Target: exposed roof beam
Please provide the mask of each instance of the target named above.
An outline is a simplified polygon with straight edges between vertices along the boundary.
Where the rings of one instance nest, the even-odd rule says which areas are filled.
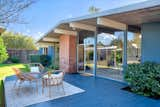
[[[80,29],[91,31],[96,31],[96,27],[91,25],[84,24],[76,22],[71,22],[69,25],[70,27]]]
[[[60,29],[56,28],[58,29],[54,29],[54,33],[61,34],[65,34],[75,36],[77,36],[77,32],[75,31],[68,30]]]
[[[50,37],[45,37],[44,36],[43,41],[50,42],[59,42],[59,39],[54,38]]]
[[[97,22],[98,25],[102,25],[108,27],[117,29],[122,30],[126,30],[127,29],[127,25],[113,20],[105,18],[99,18],[98,17]]]

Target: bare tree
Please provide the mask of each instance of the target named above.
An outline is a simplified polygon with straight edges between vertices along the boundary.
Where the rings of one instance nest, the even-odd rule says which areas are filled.
[[[88,13],[94,14],[92,13],[96,13],[100,11],[100,8],[98,8],[94,6],[90,6],[88,10],[90,12]]]
[[[25,9],[27,8],[37,0],[0,0],[0,25],[7,25],[11,23],[22,23],[22,20],[20,20],[20,16],[19,18],[21,12]]]

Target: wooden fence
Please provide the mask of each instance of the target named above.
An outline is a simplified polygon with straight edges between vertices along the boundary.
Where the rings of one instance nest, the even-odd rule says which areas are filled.
[[[8,54],[11,59],[11,57],[15,57],[19,58],[19,59],[21,63],[28,63],[29,61],[29,55],[32,54],[36,54],[39,52],[36,50],[29,50],[15,49],[7,49]]]

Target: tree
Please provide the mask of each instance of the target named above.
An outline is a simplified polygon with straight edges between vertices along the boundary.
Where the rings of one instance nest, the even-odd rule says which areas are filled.
[[[90,12],[88,13],[93,13],[91,14],[96,13],[100,11],[100,9],[95,7],[96,6],[90,6],[88,11]]]
[[[20,13],[26,8],[27,8],[37,0],[0,0],[0,25],[6,25],[10,23],[14,23],[19,22],[17,23],[22,23],[22,20],[19,19]]]
[[[36,48],[36,46],[35,46],[33,38],[31,37],[16,33],[9,32],[5,32],[1,35],[4,41],[5,45],[7,48],[8,49],[22,49],[31,50],[35,50]]]
[[[132,41],[132,43],[136,44],[139,49],[141,46],[141,41],[140,34],[138,33],[134,33],[134,37]]]
[[[8,54],[6,50],[6,48],[3,41],[2,37],[0,37],[0,63],[5,62],[3,61],[7,60],[8,56]]]
[[[122,40],[118,38],[119,39],[115,39],[111,41],[110,45],[113,45],[119,47],[117,48],[122,48],[123,46],[123,41]]]

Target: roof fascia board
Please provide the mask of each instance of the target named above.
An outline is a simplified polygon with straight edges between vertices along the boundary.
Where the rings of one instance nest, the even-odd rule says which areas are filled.
[[[68,30],[62,29],[60,29],[56,28],[55,30],[54,28],[54,33],[60,34],[64,34],[68,35],[77,36],[78,33],[75,31]]]
[[[96,31],[96,26],[89,25],[76,22],[73,22],[69,23],[69,26],[73,28],[81,29],[91,31]]]
[[[43,41],[54,42],[59,42],[59,39],[58,39],[51,37],[45,37],[44,36]]]

